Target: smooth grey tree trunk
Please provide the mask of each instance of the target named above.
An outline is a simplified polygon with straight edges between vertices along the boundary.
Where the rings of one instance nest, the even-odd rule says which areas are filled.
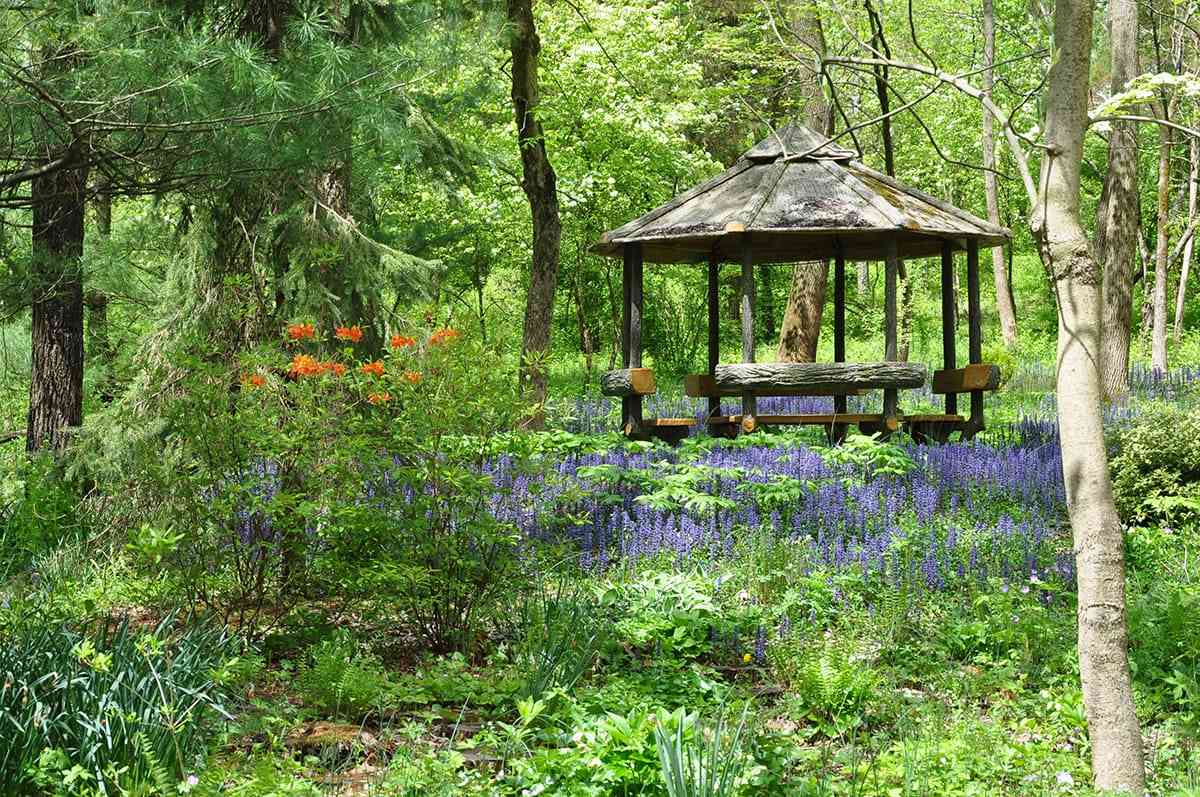
[[[1002,338],[1006,346],[1013,346],[1017,341],[1017,331],[1015,313],[1003,248],[994,246],[991,250],[997,311]],[[984,112],[982,144],[985,190],[988,218],[994,224],[1001,225],[999,207],[995,151],[994,120],[991,114]],[[984,69],[982,75],[982,89],[986,97],[991,98],[993,85],[993,68],[995,53],[995,25],[993,0],[983,0]]]
[[[1057,395],[1064,477],[1077,566],[1078,594],[1078,650],[1095,785],[1100,790],[1125,790],[1140,796],[1144,791],[1143,743],[1133,700],[1128,654],[1125,588],[1124,540],[1113,500],[1102,422],[1099,381],[1101,278],[1080,213],[1080,171],[1088,105],[1088,81],[1092,35],[1092,3],[1088,0],[1058,0],[1054,12],[1055,59],[1051,67],[1045,96],[1047,156],[1043,158],[1039,193],[1030,224],[1057,296],[1059,312]]]
[[[1173,330],[1173,338],[1177,342],[1181,339],[1187,286],[1192,256],[1194,249],[1195,234],[1193,233],[1185,242],[1177,291]],[[1192,136],[1189,147],[1188,212],[1188,222],[1189,226],[1195,222],[1197,210],[1197,183],[1200,178],[1200,141]]]
[[[1103,266],[1101,349],[1101,376],[1103,395],[1111,400],[1128,392],[1129,349],[1132,334],[1133,290],[1136,274],[1136,259],[1140,236],[1140,210],[1137,167],[1137,122],[1117,121],[1112,123],[1108,147],[1108,166],[1098,210],[1097,227],[1097,250]],[[1140,72],[1137,46],[1138,26],[1137,0],[1112,0],[1109,5],[1109,20],[1111,51],[1111,75],[1110,90],[1115,94],[1124,91],[1127,82]]]
[[[1152,298],[1151,367],[1164,373],[1168,370],[1167,351],[1167,291],[1169,256],[1171,153],[1173,138],[1170,127],[1159,125],[1159,155],[1157,193],[1157,220],[1154,283]]]

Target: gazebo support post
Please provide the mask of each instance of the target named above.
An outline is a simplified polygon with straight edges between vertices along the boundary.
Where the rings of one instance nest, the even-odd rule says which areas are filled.
[[[715,247],[709,257],[707,280],[708,323],[707,330],[708,334],[707,351],[708,374],[715,377],[715,370],[719,360],[719,340],[720,336],[719,321],[719,283],[720,257]],[[708,417],[720,414],[720,397],[713,395],[708,397]]]
[[[643,306],[643,260],[642,243],[625,244],[622,275],[623,293],[623,322],[622,351],[624,368],[640,368],[642,363],[641,331]],[[622,427],[626,435],[636,435],[642,433],[643,421],[643,404],[641,394],[622,397]]]
[[[751,363],[755,361],[755,348],[753,311],[755,303],[755,285],[752,244],[749,233],[745,233],[742,242],[742,263],[740,287],[741,320],[742,334],[742,362]],[[754,418],[756,414],[756,399],[752,393],[742,394],[742,429],[747,432],[753,431],[756,425]]]
[[[950,370],[957,368],[955,331],[956,321],[956,311],[954,297],[954,276],[955,276],[953,243],[948,240],[943,242],[941,256],[941,309],[943,356],[943,369]],[[957,393],[947,392],[944,398],[945,414],[950,415],[957,415]]]
[[[885,345],[885,361],[893,362],[898,360],[897,299],[897,289],[899,266],[900,267],[897,243],[894,239],[889,239],[886,246],[885,265],[885,313],[884,323]],[[883,394],[883,433],[895,431],[898,421],[898,391],[894,388],[885,388]]]
[[[834,362],[841,363],[846,361],[846,346],[845,337],[846,327],[845,304],[845,289],[846,271],[844,254],[839,240],[836,246],[834,277]],[[831,429],[831,437],[833,441],[840,442],[846,438],[847,424],[834,423]],[[836,415],[847,414],[847,395],[839,394],[834,397],[834,410]]]
[[[982,328],[979,267],[979,248],[977,239],[969,239],[967,246],[968,315],[969,337],[969,346],[968,351],[970,364],[982,363]],[[984,429],[984,399],[982,390],[972,390],[970,396],[970,416],[963,437],[968,439]]]

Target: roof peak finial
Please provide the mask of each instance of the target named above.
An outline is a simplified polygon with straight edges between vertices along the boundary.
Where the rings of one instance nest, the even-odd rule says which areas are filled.
[[[744,157],[754,162],[772,162],[782,158],[788,160],[831,160],[845,162],[855,158],[857,153],[838,145],[825,136],[798,122],[793,121],[782,127],[775,130],[745,153]]]

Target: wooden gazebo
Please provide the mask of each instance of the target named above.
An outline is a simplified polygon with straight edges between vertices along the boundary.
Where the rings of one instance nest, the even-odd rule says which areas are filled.
[[[979,248],[1007,243],[1011,232],[870,169],[854,159],[856,154],[795,123],[774,133],[750,149],[728,170],[604,236],[593,250],[603,255],[623,257],[623,369],[602,376],[602,393],[622,398],[622,428],[629,436],[679,438],[696,419],[643,418],[642,397],[656,391],[652,371],[642,368],[643,262],[708,262],[708,373],[687,377],[687,393],[708,398],[708,426],[717,433],[751,432],[761,424],[820,424],[839,438],[850,423],[868,431],[894,431],[904,424],[917,436],[944,440],[955,429],[966,439],[984,428],[983,391],[997,388],[999,369],[982,363]],[[834,363],[755,363],[753,312],[755,301],[755,264],[829,260],[834,262]],[[923,386],[927,377],[924,366],[897,362],[897,283],[904,259],[940,256],[944,364],[933,376],[933,391],[945,394],[945,414],[904,416],[899,409],[898,391]],[[845,261],[880,260],[885,264],[885,309],[883,362],[845,363]],[[718,275],[724,261],[741,264],[742,363],[719,364]],[[756,397],[777,395],[833,395],[835,412],[825,415],[758,416]],[[966,250],[969,342],[967,367],[958,369],[955,347],[954,252]],[[883,389],[881,413],[847,414],[846,396],[872,389]],[[741,415],[720,415],[720,399],[727,396],[741,396]],[[957,393],[971,393],[969,417],[958,415]]]

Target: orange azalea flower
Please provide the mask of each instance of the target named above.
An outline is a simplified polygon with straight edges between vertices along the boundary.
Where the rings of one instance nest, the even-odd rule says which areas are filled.
[[[363,365],[360,370],[364,373],[378,376],[382,376],[384,373],[384,364],[380,361],[373,361]]]
[[[294,376],[312,376],[319,375],[324,372],[325,368],[322,364],[313,357],[305,354],[296,354],[291,364],[290,373]]]
[[[345,364],[339,362],[331,361],[329,362],[321,363],[325,370],[333,372],[336,376],[341,377],[347,372],[348,368]]]
[[[408,370],[410,371],[404,371],[403,378],[411,384],[416,384],[420,382],[422,378],[421,372]]]
[[[253,388],[262,387],[266,381],[262,375],[258,373],[243,375],[242,384],[249,388]]]
[[[444,328],[436,331],[432,334],[429,341],[431,345],[438,345],[451,342],[458,338],[460,334],[457,330],[450,328]]]
[[[370,403],[376,405],[388,402],[391,398],[390,394],[386,392],[381,393],[370,393],[367,398]]]
[[[292,323],[287,328],[287,334],[291,340],[299,340],[314,337],[315,333],[314,325],[310,323]]]
[[[363,336],[363,331],[357,324],[349,327],[340,327],[336,328],[335,335],[338,339],[349,341],[355,343],[359,342]]]
[[[415,338],[403,336],[398,334],[395,334],[391,336],[390,346],[394,349],[406,348],[415,346],[416,342]]]

